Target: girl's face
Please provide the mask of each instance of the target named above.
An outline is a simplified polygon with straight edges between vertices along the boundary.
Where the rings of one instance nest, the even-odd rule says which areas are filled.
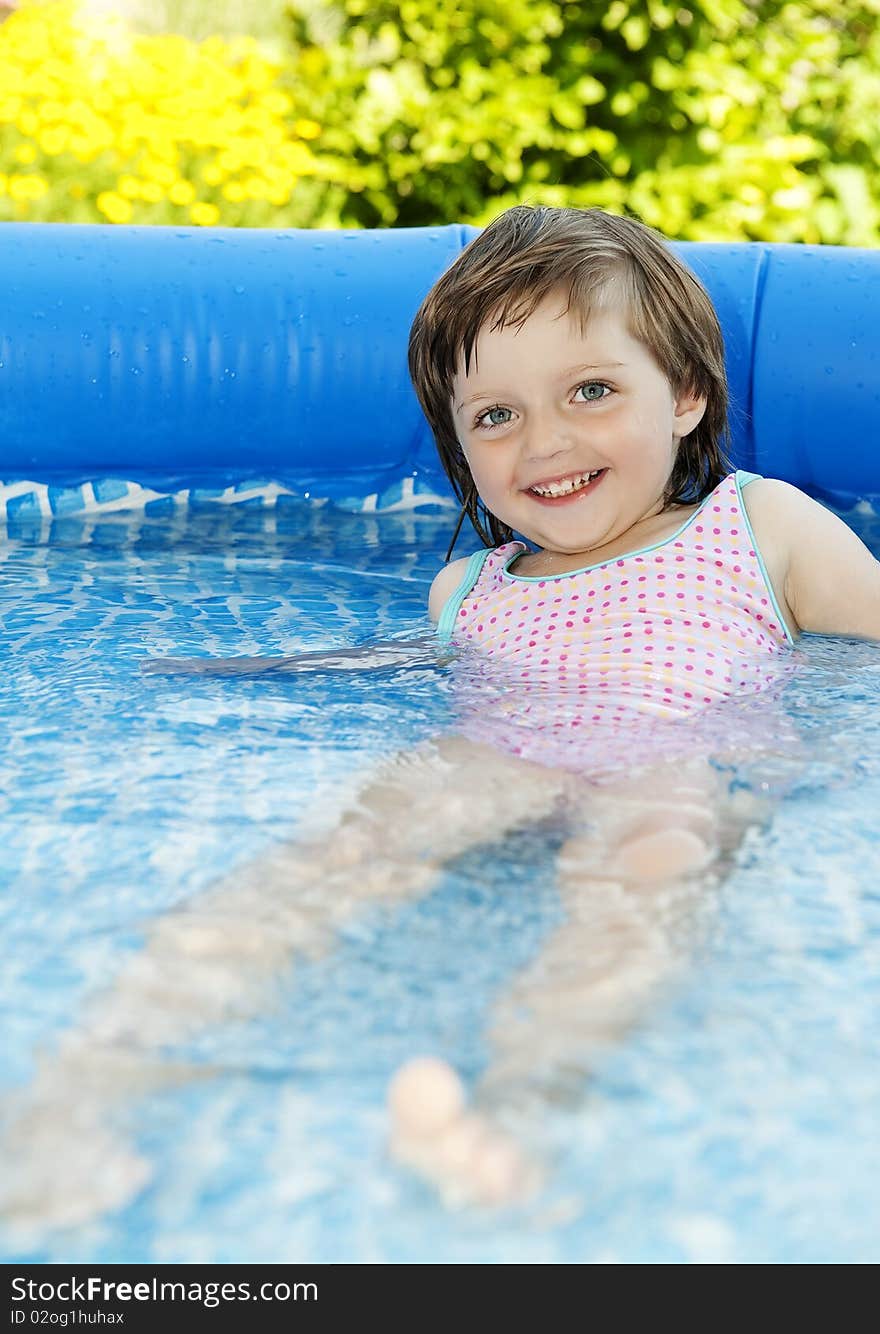
[[[479,495],[490,512],[544,550],[568,558],[605,546],[662,509],[662,497],[672,469],[679,440],[694,429],[705,412],[705,400],[685,392],[677,398],[647,348],[628,333],[622,315],[611,309],[595,313],[582,337],[575,319],[564,314],[566,295],[554,292],[545,299],[522,326],[479,332],[469,375],[465,377],[462,357],[453,384],[453,414],[457,432]]]

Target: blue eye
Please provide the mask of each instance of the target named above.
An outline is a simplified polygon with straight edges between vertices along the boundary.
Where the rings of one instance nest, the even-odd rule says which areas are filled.
[[[473,427],[485,433],[507,424],[511,418],[511,409],[497,405],[480,413],[474,420]],[[610,386],[603,382],[589,381],[576,386],[575,394],[582,390],[591,391],[600,391],[581,398],[581,402],[599,402],[612,392]]]
[[[510,413],[510,409],[496,406],[481,413],[475,420],[474,424],[476,428],[491,429],[494,427],[506,424],[506,420],[499,421],[495,420],[491,420],[484,424],[484,419],[491,419],[495,413]]]
[[[598,401],[605,396],[604,390],[610,391],[608,386],[601,382],[586,382],[578,386],[578,392],[581,390],[599,390],[603,391],[601,394],[595,395],[585,399],[585,401]]]

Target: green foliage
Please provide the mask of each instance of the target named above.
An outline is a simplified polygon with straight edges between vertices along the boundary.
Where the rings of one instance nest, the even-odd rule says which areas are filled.
[[[150,30],[174,22],[191,35],[131,33],[111,0],[25,0],[0,29],[0,218],[312,227],[416,226],[463,220],[483,225],[516,201],[593,205],[635,213],[670,236],[707,240],[753,239],[880,245],[880,0],[269,0],[257,10],[243,0],[127,0],[126,13]],[[251,29],[251,36],[190,38],[240,23]]]
[[[396,0],[293,0],[286,11],[296,59],[289,68],[291,90],[323,129],[313,151],[322,163],[322,180],[313,184],[317,226],[416,226],[463,220],[482,225],[512,203],[524,201],[630,210],[671,236],[694,239],[755,239],[876,245],[880,242],[880,197],[874,165],[880,155],[880,0]]]

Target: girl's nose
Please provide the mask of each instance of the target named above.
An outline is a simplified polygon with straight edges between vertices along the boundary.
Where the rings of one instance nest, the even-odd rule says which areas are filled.
[[[549,410],[542,412],[533,412],[529,416],[523,439],[523,447],[526,457],[533,459],[549,458],[566,452],[573,447],[575,434],[571,423],[563,419],[556,411]]]

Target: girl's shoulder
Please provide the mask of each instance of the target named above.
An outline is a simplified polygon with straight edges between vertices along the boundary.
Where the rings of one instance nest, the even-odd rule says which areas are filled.
[[[465,557],[453,561],[442,567],[434,579],[430,589],[428,606],[429,616],[432,621],[438,622],[444,606],[462,582],[472,557]]]
[[[501,553],[506,554],[524,549],[524,544],[520,542],[511,542],[497,548],[483,548],[469,556],[458,559],[443,566],[434,579],[429,594],[429,618],[438,623],[445,606],[466,580],[472,586],[486,561],[492,556]]]
[[[788,482],[758,476],[741,487],[743,506],[757,554],[763,564],[785,622],[794,635],[805,627],[796,604],[796,590],[792,586],[792,556],[799,544],[811,540],[811,528],[817,514],[825,515],[835,524],[840,522],[817,502]]]
[[[786,594],[789,563],[789,542],[786,518],[787,493],[796,491],[790,485],[777,479],[748,475],[748,480],[741,483],[740,492],[743,509],[754,540],[756,552],[764,567],[784,621],[793,634],[797,634],[797,621]]]
[[[741,485],[740,493],[748,522],[765,564],[769,567],[779,565],[783,570],[787,557],[787,525],[785,521],[789,497],[787,493],[796,491],[790,485],[776,479],[756,475]]]
[[[880,562],[842,518],[795,486],[780,480],[760,478],[742,489],[747,515],[757,545],[771,574],[775,588],[781,584],[780,607],[800,630],[811,633],[844,636],[880,641]]]

